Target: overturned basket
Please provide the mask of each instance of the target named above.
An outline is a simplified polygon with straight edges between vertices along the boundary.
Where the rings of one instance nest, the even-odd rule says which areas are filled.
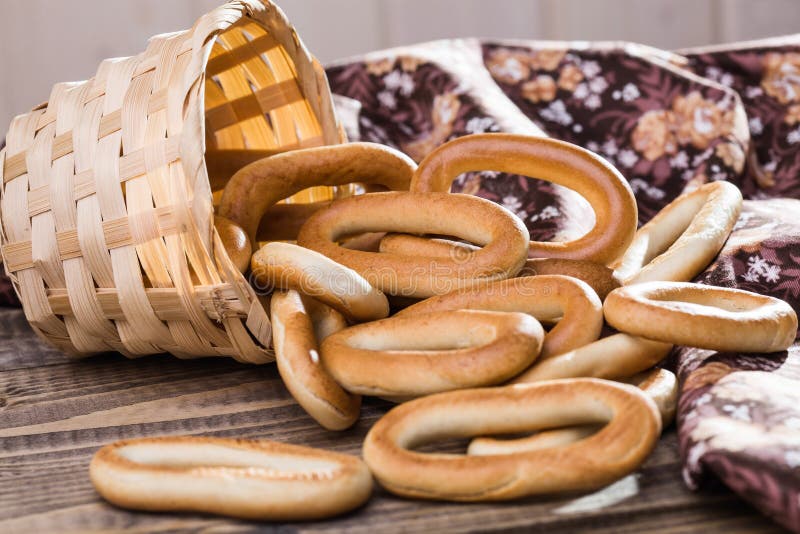
[[[237,0],[202,16],[189,31],[152,37],[145,51],[134,57],[102,61],[95,77],[85,82],[56,84],[52,90],[49,102],[13,119],[0,160],[2,258],[30,323],[42,337],[71,354],[82,355],[115,350],[131,357],[166,352],[185,358],[222,355],[253,363],[269,362],[270,322],[257,295],[230,261],[213,226],[213,195],[240,166],[261,157],[298,148],[343,142],[344,136],[336,121],[327,82],[321,66],[309,54],[281,11],[267,0]],[[296,201],[325,200],[338,193],[330,188],[314,188],[289,199]]]

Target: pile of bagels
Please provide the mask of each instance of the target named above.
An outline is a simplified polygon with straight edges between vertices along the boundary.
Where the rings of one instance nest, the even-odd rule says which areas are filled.
[[[740,290],[688,283],[714,260],[734,227],[743,202],[739,189],[727,182],[710,182],[678,197],[637,231],[637,205],[627,181],[604,159],[580,147],[552,139],[506,134],[475,134],[442,144],[419,164],[389,147],[365,142],[305,149],[268,157],[242,168],[229,180],[217,207],[216,226],[230,258],[260,292],[269,310],[277,368],[291,395],[324,429],[345,431],[359,419],[362,395],[381,397],[399,404],[374,423],[363,444],[363,460],[349,455],[274,442],[200,437],[170,437],[127,440],[103,447],[93,458],[90,473],[97,490],[112,503],[133,509],[198,511],[265,520],[315,519],[343,513],[364,503],[372,493],[373,477],[391,493],[406,497],[452,501],[494,501],[555,492],[594,490],[631,473],[645,460],[674,416],[678,385],[673,373],[657,366],[676,345],[735,352],[782,352],[794,341],[798,325],[795,311],[781,300]],[[525,224],[513,213],[490,200],[449,192],[452,182],[462,173],[487,170],[533,177],[572,189],[594,209],[594,226],[578,239],[558,242],[532,242]],[[358,182],[364,193],[315,205],[278,203],[309,186],[336,186]],[[453,438],[470,440],[465,454],[424,453],[422,446]],[[267,241],[255,253],[251,244]]]

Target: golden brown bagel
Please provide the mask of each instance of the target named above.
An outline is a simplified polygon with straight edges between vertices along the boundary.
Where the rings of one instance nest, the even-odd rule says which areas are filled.
[[[604,315],[609,324],[620,331],[650,339],[687,346],[720,351],[743,352],[772,352],[786,350],[794,341],[798,326],[797,317],[793,309],[782,300],[742,290],[679,282],[646,282],[623,287],[611,292],[604,303]]]
[[[555,275],[532,277],[516,278],[488,283],[478,287],[468,288],[429,298],[398,312],[395,317],[411,316],[421,313],[462,309],[470,309],[526,313],[543,322],[559,321],[545,336],[538,361],[581,347],[598,339],[603,326],[602,303],[590,287],[577,279]]]
[[[595,226],[585,235],[575,240],[563,242],[530,242],[531,257],[551,257],[587,260],[608,264],[623,254],[631,242],[637,227],[637,205],[629,185],[617,170],[601,157],[570,143],[547,138],[498,133],[484,133],[465,136],[445,143],[429,154],[420,164],[412,180],[411,191],[448,191],[454,179],[464,172],[491,170],[523,175],[548,181],[574,190],[587,200],[595,212]]]
[[[334,333],[321,343],[321,356],[326,369],[343,388],[356,394],[407,398],[449,390],[498,384],[526,369],[539,353],[544,333],[539,322],[528,314],[484,311],[460,310],[445,312],[420,313],[405,317],[396,317],[359,325]]]
[[[625,285],[651,281],[689,281],[704,270],[720,251],[731,232],[739,215],[742,203],[742,194],[736,186],[728,182],[719,181],[706,184],[692,192],[681,195],[665,207],[637,232],[631,245],[625,253],[614,265],[617,275]]]
[[[615,334],[578,348],[537,363],[512,380],[513,384],[526,383],[565,378],[590,377],[617,380],[628,377],[652,367],[662,360],[670,352],[672,345],[635,337],[624,334]]]
[[[265,245],[253,255],[251,266],[252,283],[257,287],[264,289],[272,286],[284,289],[295,289],[301,293],[317,299],[356,321],[367,321],[386,317],[389,312],[389,305],[385,295],[375,288],[355,271],[342,265],[314,251],[290,243],[272,242]]]
[[[330,200],[310,203],[281,203],[273,205],[266,210],[259,223],[256,235],[256,242],[275,241],[295,241],[301,227],[310,216],[329,205]]]
[[[250,264],[251,256],[250,252],[252,248],[249,238],[242,228],[224,217],[220,216],[214,216],[214,224],[217,231],[233,264],[240,272],[245,273]]]
[[[585,260],[577,260],[557,258],[535,258],[528,261],[516,277],[543,275],[562,275],[577,278],[587,283],[597,294],[602,302],[611,290],[620,287],[621,283],[616,277],[613,270],[599,263]],[[405,234],[392,233],[385,236],[380,242],[380,251],[389,253],[402,254],[413,254],[430,257],[459,258],[468,258],[469,254],[479,248],[471,244],[440,238],[434,238]]]
[[[331,308],[308,297],[304,298],[295,290],[273,292],[270,305],[274,349],[279,372],[287,388],[303,409],[325,428],[331,430],[343,430],[350,427],[358,418],[361,402],[360,396],[347,394],[334,380],[321,364],[319,353],[319,342],[347,326],[343,316]]]
[[[90,467],[91,480],[100,495],[117,506],[130,509],[150,511],[180,511],[210,513],[255,520],[307,520],[334,516],[356,508],[366,501],[371,494],[372,478],[366,465],[357,457],[317,449],[262,440],[248,440],[202,437],[164,437],[124,440],[105,446],[94,455]]]
[[[298,244],[321,253],[337,262],[354,269],[374,286],[386,293],[405,296],[424,297],[443,293],[480,282],[512,277],[521,269],[526,258],[529,235],[521,221],[503,208],[489,201],[468,195],[440,193],[387,192],[361,195],[334,201],[329,207],[314,214],[303,226],[298,236]],[[369,232],[381,232],[396,231],[408,233],[438,233],[456,236],[481,246],[480,250],[463,259],[439,258],[348,250],[336,244],[342,237]]]
[[[585,439],[600,430],[600,425],[590,424],[542,431],[527,437],[512,439],[500,439],[480,437],[473,439],[470,443],[467,450],[467,455],[489,455],[538,450],[554,447],[564,446]],[[678,387],[677,380],[674,374],[664,369],[656,368],[619,381],[637,386],[654,401],[659,411],[662,429],[670,424],[674,416],[676,407]]]
[[[537,258],[528,260],[518,276],[557,275],[562,275],[576,278],[588,284],[597,294],[601,301],[605,299],[609,292],[621,285],[613,270],[599,263],[585,260],[577,260],[557,258]]]
[[[372,427],[365,440],[363,448],[364,459],[379,482],[392,493],[409,497],[458,501],[494,501],[555,492],[596,489],[617,480],[637,468],[654,448],[661,430],[659,414],[655,405],[641,390],[629,385],[594,379],[572,379],[514,386],[454,391],[417,399],[393,408]],[[427,454],[411,450],[424,444],[443,439],[528,432],[560,426],[608,422],[600,431],[588,438],[566,446],[536,451],[490,456],[474,456],[447,454]]]
[[[242,228],[252,243],[256,243],[256,233],[260,222],[267,209],[283,199],[312,186],[333,186],[356,182],[366,182],[379,184],[394,190],[407,190],[416,165],[408,156],[392,148],[374,143],[349,143],[338,145],[300,149],[267,157],[245,166],[235,173],[225,187],[217,212],[221,216]],[[230,254],[238,255],[237,248],[240,243],[222,241]],[[252,252],[242,249],[248,255]]]

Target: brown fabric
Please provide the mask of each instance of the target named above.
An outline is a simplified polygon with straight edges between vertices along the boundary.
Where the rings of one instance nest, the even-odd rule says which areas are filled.
[[[457,136],[486,131],[516,131],[540,128],[548,135],[582,145],[610,160],[628,179],[636,195],[642,224],[686,189],[711,181],[728,180],[741,187],[747,200],[734,232],[717,260],[696,281],[703,283],[745,289],[782,298],[800,311],[800,116],[800,54],[790,42],[678,54],[632,45],[597,44],[589,46],[565,43],[448,41],[380,52],[327,69],[333,92],[357,101],[361,112],[352,115],[348,130],[360,139],[393,145],[418,160],[438,145]],[[786,353],[762,355],[723,354],[688,348],[675,349],[671,358],[682,384],[678,423],[685,478],[690,488],[697,488],[710,472],[782,525],[800,532],[800,343]],[[485,170],[461,176],[452,189],[489,198],[520,214],[535,239],[557,239],[580,234],[587,210],[564,190],[548,183]],[[494,81],[492,89],[485,86],[487,71]],[[480,90],[493,95],[482,99]]]

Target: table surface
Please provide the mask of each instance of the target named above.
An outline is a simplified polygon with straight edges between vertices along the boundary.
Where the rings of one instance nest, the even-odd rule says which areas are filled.
[[[271,439],[358,454],[367,429],[390,407],[386,402],[366,398],[360,420],[354,428],[340,433],[322,430],[293,400],[284,387],[274,365],[250,366],[219,358],[184,361],[166,355],[130,360],[114,353],[81,360],[71,360],[35,337],[20,310],[0,309],[0,532],[36,532],[135,529],[151,531],[196,530],[365,531],[473,531],[504,530],[590,532],[778,532],[779,528],[719,483],[693,493],[682,484],[675,430],[667,430],[655,451],[639,471],[594,494],[535,498],[501,504],[458,504],[397,499],[378,487],[368,504],[355,512],[329,521],[283,525],[251,523],[193,514],[159,514],[126,512],[102,501],[92,488],[87,471],[92,454],[102,445],[119,439],[146,436],[192,434]]]

